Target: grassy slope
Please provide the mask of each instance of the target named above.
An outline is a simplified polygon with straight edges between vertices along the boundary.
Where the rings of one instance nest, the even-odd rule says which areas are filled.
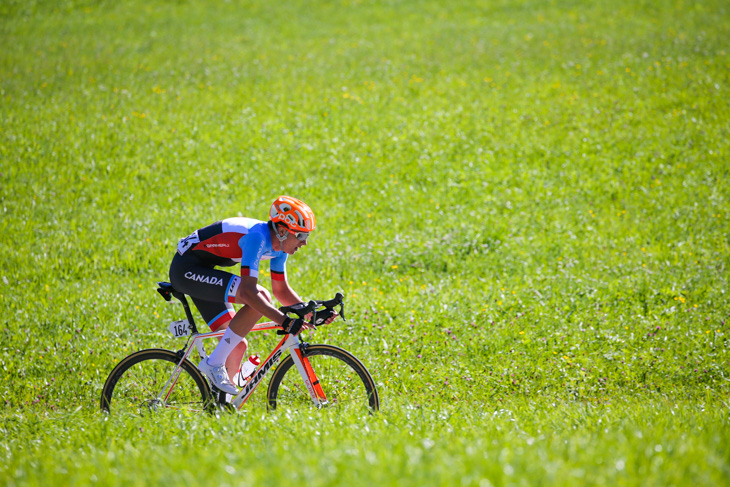
[[[249,483],[301,479],[320,484],[349,480],[387,483],[404,474],[416,484],[627,483],[679,484],[691,478],[708,485],[726,481],[728,474],[727,230],[728,214],[728,20],[724,2],[485,2],[392,2],[179,3],[7,2],[1,6],[0,97],[0,228],[2,336],[0,389],[5,401],[2,479],[24,483],[145,483],[150,479],[213,479],[236,484],[230,465]],[[237,214],[264,218],[269,201],[282,192],[303,198],[316,210],[321,225],[310,245],[291,262],[290,279],[307,298],[346,292],[352,322],[319,332],[314,341],[331,341],[355,352],[377,375],[385,410],[378,418],[343,418],[333,414],[266,414],[259,403],[248,417],[182,418],[174,423],[99,417],[93,410],[106,373],[126,352],[152,346],[178,346],[165,336],[165,323],[180,314],[153,293],[154,280],[164,279],[175,239],[215,219]],[[301,450],[302,462],[290,471],[276,465],[280,455]],[[240,445],[222,459],[210,452],[221,443]]]

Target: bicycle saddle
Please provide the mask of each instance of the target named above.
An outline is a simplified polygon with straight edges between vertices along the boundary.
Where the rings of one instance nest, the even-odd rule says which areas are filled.
[[[157,290],[162,296],[166,301],[170,301],[172,296],[175,291],[171,283],[167,282],[158,282],[158,288]]]

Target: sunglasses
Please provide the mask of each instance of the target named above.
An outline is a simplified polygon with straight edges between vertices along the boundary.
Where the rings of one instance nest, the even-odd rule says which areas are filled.
[[[298,240],[302,242],[306,242],[308,238],[309,234],[309,232],[295,232],[291,230],[287,230],[290,231],[288,232],[294,235],[297,239]]]

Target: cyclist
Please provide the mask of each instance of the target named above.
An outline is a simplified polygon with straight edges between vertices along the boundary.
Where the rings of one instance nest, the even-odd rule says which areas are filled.
[[[283,306],[292,306],[303,301],[289,285],[286,274],[286,259],[307,243],[309,235],[316,225],[314,213],[304,202],[288,196],[279,196],[270,207],[270,218],[268,222],[242,217],[228,218],[200,229],[180,240],[170,268],[170,280],[175,289],[189,295],[212,331],[226,329],[218,345],[208,358],[201,361],[198,367],[218,389],[232,395],[239,391],[230,379],[238,371],[247,348],[245,337],[261,317],[265,316],[282,326],[284,330],[294,334],[313,327],[301,319],[289,318],[272,305],[271,294],[258,283],[259,261],[270,259],[271,280],[273,295]],[[232,266],[240,262],[240,277],[216,268]],[[243,304],[236,313],[231,303]]]

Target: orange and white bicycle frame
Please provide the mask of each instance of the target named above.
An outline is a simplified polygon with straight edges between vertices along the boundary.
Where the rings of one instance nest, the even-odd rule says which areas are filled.
[[[230,401],[236,409],[240,410],[271,369],[280,361],[287,349],[291,355],[294,363],[307,389],[314,404],[319,407],[327,405],[327,399],[309,360],[302,353],[298,336],[286,334],[265,360],[259,365],[254,373],[248,380],[239,393],[235,396]],[[169,382],[162,391],[167,391],[165,401],[171,393],[184,360],[189,359],[192,352],[195,348],[201,360],[209,357],[203,346],[204,341],[211,338],[221,338],[226,330],[220,330],[213,332],[194,334],[171,379],[173,383],[168,390]],[[251,331],[281,330],[281,326],[273,322],[257,323]]]

